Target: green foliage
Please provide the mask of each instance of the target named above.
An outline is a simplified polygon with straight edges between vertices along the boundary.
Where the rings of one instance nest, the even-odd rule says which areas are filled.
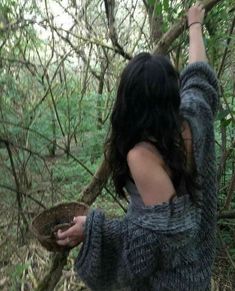
[[[152,6],[154,6],[154,5],[156,1],[157,0],[148,0],[148,4]]]
[[[163,6],[165,11],[168,11],[170,6],[169,5],[169,0],[163,0]]]
[[[21,283],[22,283],[21,279],[24,271],[27,271],[30,265],[29,263],[18,263],[10,268],[9,273],[11,276],[11,284],[10,291],[14,291],[20,289]]]

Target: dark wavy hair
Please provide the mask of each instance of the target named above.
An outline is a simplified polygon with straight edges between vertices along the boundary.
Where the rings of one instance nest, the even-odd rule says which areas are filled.
[[[105,156],[108,161],[111,172],[111,176],[117,193],[122,197],[124,194],[123,188],[129,176],[129,171],[127,163],[127,153],[138,143],[142,141],[148,141],[155,145],[172,173],[172,181],[176,190],[183,177],[188,193],[192,194],[195,183],[195,173],[189,172],[186,166],[186,152],[182,136],[182,119],[179,113],[180,102],[179,87],[179,75],[170,62],[167,57],[152,55],[148,53],[140,53],[131,60],[123,70],[117,92],[117,96],[114,105],[111,116],[111,126],[108,138],[105,145]]]

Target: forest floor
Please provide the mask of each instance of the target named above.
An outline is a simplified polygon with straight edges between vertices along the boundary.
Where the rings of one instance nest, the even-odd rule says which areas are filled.
[[[8,222],[12,217],[12,212],[9,208],[0,213],[1,228],[5,224],[9,224],[8,233],[5,238],[1,232],[0,241],[0,247],[1,251],[0,256],[0,290],[7,291],[21,291],[36,290],[40,281],[44,278],[50,267],[51,259],[53,254],[44,249],[36,239],[29,233],[25,237],[25,242],[17,242],[17,236]],[[62,291],[69,290],[73,291],[78,290],[89,290],[76,276],[74,270],[74,261],[79,251],[79,247],[70,251],[66,267],[64,268],[62,276],[55,289],[55,291]],[[104,210],[108,215],[110,217],[121,217],[122,210],[116,211],[117,207],[117,204],[106,199],[101,195],[96,202],[96,207],[106,209]],[[0,205],[2,210],[4,205]]]

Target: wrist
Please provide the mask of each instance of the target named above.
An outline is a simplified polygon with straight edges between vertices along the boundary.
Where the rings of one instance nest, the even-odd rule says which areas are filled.
[[[197,27],[202,28],[202,23],[198,21],[194,21],[196,22],[192,22],[188,24],[188,29],[192,28],[193,27]]]

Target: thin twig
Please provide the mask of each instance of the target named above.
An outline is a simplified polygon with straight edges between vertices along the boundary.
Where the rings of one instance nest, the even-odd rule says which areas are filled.
[[[232,258],[227,248],[227,246],[224,241],[220,232],[218,232],[219,238],[223,247],[223,249],[224,249],[229,260],[233,268],[235,269],[235,263]]]

